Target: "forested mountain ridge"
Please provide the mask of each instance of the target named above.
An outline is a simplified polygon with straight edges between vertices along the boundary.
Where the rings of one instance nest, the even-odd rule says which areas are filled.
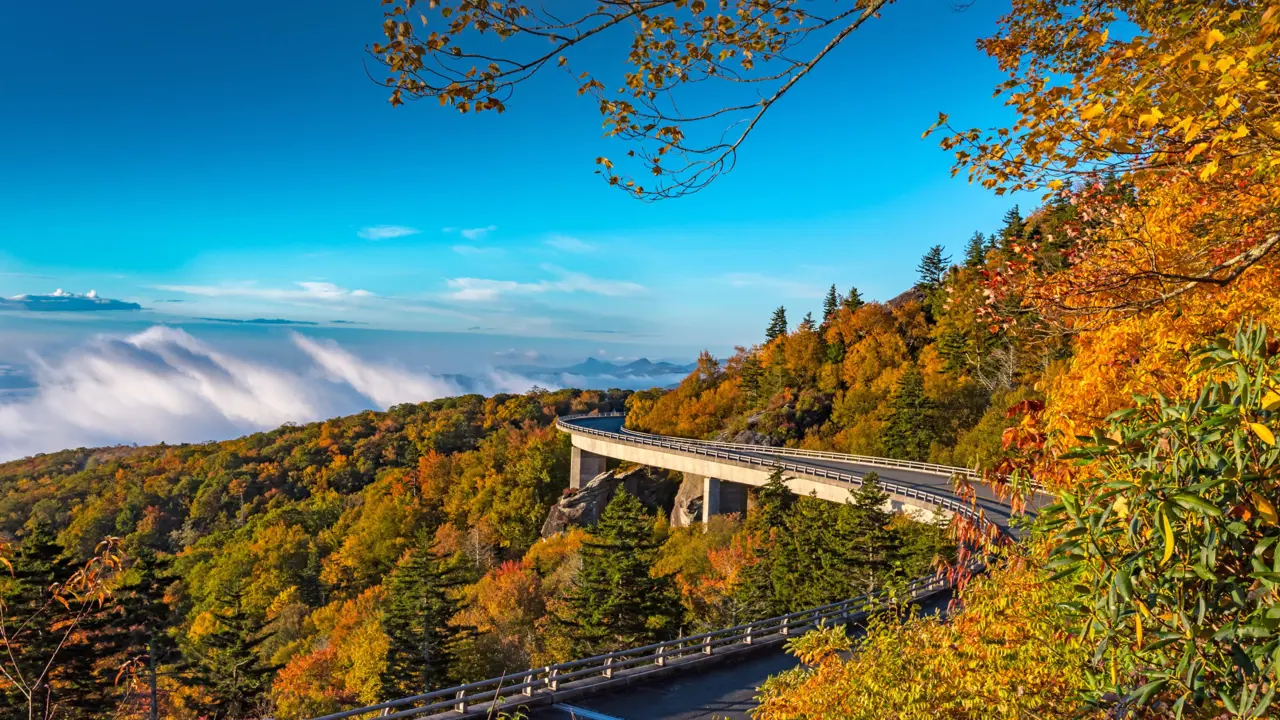
[[[624,409],[629,393],[567,390],[491,397],[465,396],[359,414],[206,444],[69,450],[0,464],[0,526],[16,575],[0,580],[12,675],[29,680],[1,682],[5,707],[54,718],[145,717],[154,701],[163,718],[299,718],[594,652],[608,650],[841,598],[921,574],[950,547],[941,528],[886,515],[874,482],[850,507],[793,497],[780,482],[762,495],[751,518],[722,517],[703,528],[670,529],[663,514],[618,491],[595,527],[538,538],[548,511],[569,485],[569,440],[552,424],[556,415]],[[844,567],[836,579],[815,569]],[[429,661],[420,656],[424,642],[434,649]],[[67,643],[50,643],[65,631]]]

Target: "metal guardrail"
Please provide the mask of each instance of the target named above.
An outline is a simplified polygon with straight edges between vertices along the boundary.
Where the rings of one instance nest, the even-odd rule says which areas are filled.
[[[623,428],[619,434],[659,441],[667,441],[677,445],[695,445],[776,455],[832,460],[893,469],[906,469],[949,477],[958,475],[972,481],[980,481],[984,479],[983,473],[975,469],[924,462],[872,456],[866,456],[827,451],[819,451],[777,446],[756,445],[686,438],[669,438]],[[625,417],[626,413],[620,412],[593,414],[582,414],[563,416],[557,420],[569,420],[598,417]],[[1036,482],[1031,482],[1027,485],[1038,492],[1045,492],[1044,486]],[[591,432],[591,430],[574,425],[575,430]]]
[[[401,718],[447,717],[480,712],[490,713],[547,700],[557,692],[582,688],[645,670],[649,666],[662,667],[737,647],[776,643],[827,622],[847,622],[860,619],[885,595],[882,591],[834,603],[664,642],[579,659],[322,716],[314,720],[345,720],[349,718],[376,717],[386,720]],[[850,473],[800,465],[732,452],[724,447],[733,444],[673,440],[631,431],[616,433],[572,424],[568,421],[592,417],[620,417],[622,413],[565,416],[557,419],[557,426],[566,431],[609,437],[613,440],[665,448],[760,466],[780,469],[860,485],[861,478]],[[1002,531],[967,503],[912,487],[883,482],[879,485],[894,494],[915,498],[969,518],[986,528]],[[906,587],[911,600],[920,599],[951,587],[951,578],[946,575],[935,575],[911,581]],[[857,456],[794,450],[797,456],[849,460]],[[933,465],[946,471],[920,467],[910,469],[949,475],[962,469]],[[764,446],[740,446],[760,451]],[[769,454],[783,449],[767,448]]]
[[[861,619],[886,593],[881,591],[832,604],[664,642],[603,654],[413,696],[323,716],[314,720],[341,720],[368,716],[384,719],[445,716],[482,710],[486,712],[514,708],[530,702],[532,698],[623,676],[629,671],[649,665],[664,666],[691,656],[710,656],[729,647],[773,644],[828,622],[848,622]],[[907,590],[911,599],[921,599],[950,587],[950,581],[941,574],[909,582]]]

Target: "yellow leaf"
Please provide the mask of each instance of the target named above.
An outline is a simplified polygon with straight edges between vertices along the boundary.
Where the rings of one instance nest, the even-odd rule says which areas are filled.
[[[1136,614],[1134,616],[1135,620],[1136,644],[1140,647],[1143,641],[1143,626],[1141,616],[1142,615]]]
[[[1160,565],[1167,564],[1173,553],[1174,549],[1174,536],[1173,531],[1168,519],[1167,515],[1161,515],[1161,519],[1163,527],[1164,541],[1164,550]]]
[[[1225,40],[1225,36],[1218,29],[1212,29],[1207,33],[1205,43],[1205,49],[1208,49],[1212,48],[1214,44]]]
[[[1272,411],[1280,409],[1280,394],[1275,391],[1269,391],[1264,397],[1261,404],[1264,411]]]
[[[1250,429],[1264,442],[1273,446],[1277,443],[1274,433],[1266,426],[1260,423],[1249,423]]]
[[[1201,180],[1206,180],[1218,171],[1218,163],[1216,159],[1209,162],[1202,170],[1199,176]]]
[[[1081,116],[1083,120],[1089,120],[1101,114],[1105,108],[1100,102],[1096,102],[1084,111]]]
[[[1271,502],[1266,498],[1257,492],[1251,492],[1250,497],[1260,516],[1271,525],[1280,524],[1280,518]]]

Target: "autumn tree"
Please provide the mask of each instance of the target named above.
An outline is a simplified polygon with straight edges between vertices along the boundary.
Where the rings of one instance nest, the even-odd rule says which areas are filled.
[[[581,567],[567,595],[566,612],[556,620],[572,641],[576,655],[585,656],[674,638],[682,621],[679,599],[672,578],[653,573],[659,545],[655,537],[653,521],[637,498],[624,490],[619,490],[607,506],[581,550]]]
[[[459,593],[467,580],[457,559],[439,555],[430,536],[422,535],[414,546],[401,559],[387,581],[387,600],[383,615],[383,624],[389,643],[382,681],[385,692],[401,696],[418,694],[454,684],[458,679],[455,671],[458,647],[471,630],[451,623],[461,608]]]
[[[597,157],[599,172],[609,183],[645,200],[678,196],[699,190],[734,165],[739,147],[763,119],[766,112],[861,26],[877,16],[889,1],[842,2],[820,12],[797,0],[761,4],[752,0],[731,0],[718,4],[656,0],[586,6],[574,13],[552,13],[537,3],[514,2],[499,6],[467,0],[447,0],[424,5],[413,0],[397,0],[384,12],[383,41],[368,50],[389,72],[381,81],[391,92],[390,102],[396,106],[410,99],[432,99],[463,113],[505,110],[521,83],[550,68],[573,72],[579,95],[589,95],[599,106],[607,133],[631,146],[624,154],[633,169],[616,171],[613,159]],[[608,66],[591,67],[587,48],[593,42],[631,48],[621,78],[606,76]],[[706,84],[722,85],[721,92],[710,92]]]
[[[786,307],[780,306],[773,312],[770,322],[767,327],[765,337],[766,344],[771,343],[775,340],[786,335],[788,331],[788,325],[785,308]]]
[[[1009,76],[998,88],[1018,119],[1009,127],[956,130],[943,115],[939,123],[951,132],[942,145],[956,153],[956,170],[998,193],[1033,190],[1066,191],[1083,211],[1079,221],[1064,228],[1066,267],[1046,277],[1034,277],[1035,247],[1015,249],[1014,261],[993,282],[993,292],[1016,286],[1033,309],[1100,327],[1108,313],[1126,314],[1151,308],[1189,293],[1206,292],[1231,283],[1270,257],[1280,238],[1276,213],[1279,134],[1275,121],[1280,89],[1273,80],[1280,62],[1274,48],[1280,29],[1280,6],[1275,2],[1237,3],[1210,0],[1171,6],[1155,0],[1016,0],[996,35],[979,42]],[[1006,222],[1009,237],[1018,228]]]

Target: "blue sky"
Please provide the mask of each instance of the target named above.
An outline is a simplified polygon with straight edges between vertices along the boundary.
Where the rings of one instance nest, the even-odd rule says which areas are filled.
[[[602,138],[593,102],[576,97],[570,80],[554,72],[518,92],[505,115],[463,116],[424,102],[393,110],[366,76],[364,46],[379,39],[380,7],[376,1],[164,3],[147,0],[112,5],[70,0],[53,15],[39,3],[9,3],[0,14],[0,54],[6,107],[0,123],[0,296],[68,290],[141,303],[157,321],[202,317],[344,320],[386,330],[469,334],[547,341],[608,339],[669,356],[757,342],[772,307],[785,303],[794,318],[818,308],[827,285],[857,286],[870,298],[888,299],[912,283],[916,261],[928,246],[942,242],[956,255],[974,229],[992,229],[1011,202],[949,177],[950,157],[920,135],[943,109],[962,124],[987,125],[1003,117],[991,91],[1000,74],[972,43],[991,30],[1005,3],[980,1],[960,12],[946,0],[896,4],[854,36],[772,111],[744,148],[736,170],[694,197],[645,205],[605,186],[593,172],[595,155],[621,155],[625,148]],[[69,320],[51,314],[38,318],[47,327]],[[68,333],[100,326],[79,319]]]

